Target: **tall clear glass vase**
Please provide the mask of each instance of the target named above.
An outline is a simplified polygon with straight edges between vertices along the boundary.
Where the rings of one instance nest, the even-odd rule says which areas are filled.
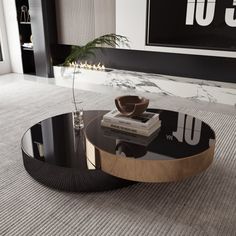
[[[81,108],[79,104],[82,103],[76,100],[75,91],[75,79],[76,69],[79,68],[78,64],[76,63],[72,66],[74,66],[73,72],[72,83],[72,90],[73,102],[75,110],[73,113],[73,121],[74,129],[79,130],[83,128],[84,128],[83,109],[84,108]]]

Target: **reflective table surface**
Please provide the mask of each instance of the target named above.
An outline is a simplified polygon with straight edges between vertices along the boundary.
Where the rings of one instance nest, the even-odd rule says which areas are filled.
[[[109,111],[84,111],[84,121],[85,127],[79,131],[74,129],[73,113],[64,114],[49,118],[36,124],[25,133],[22,138],[22,149],[24,165],[29,174],[38,181],[50,187],[68,191],[100,191],[109,190],[126,186],[136,183],[136,181],[145,182],[162,182],[177,181],[195,175],[204,170],[211,164],[214,155],[215,137],[215,133],[207,124],[200,120],[188,115],[172,111],[153,109],[149,109],[149,111],[160,113],[161,127],[150,137],[146,137],[124,133],[107,128],[101,127],[101,122],[102,116]]]

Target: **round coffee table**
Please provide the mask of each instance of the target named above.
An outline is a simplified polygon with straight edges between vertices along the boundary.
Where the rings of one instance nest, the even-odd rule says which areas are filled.
[[[32,127],[23,135],[21,144],[25,169],[33,178],[47,186],[67,191],[78,191],[85,192],[110,190],[130,185],[139,182],[167,182],[180,180],[197,174],[204,170],[210,165],[213,160],[215,143],[215,133],[207,124],[200,120],[189,115],[167,110],[149,109],[149,111],[160,113],[161,127],[156,133],[149,138],[125,133],[102,127],[101,122],[102,116],[109,111],[84,111],[84,121],[85,125],[84,129],[78,131],[73,128],[73,113],[64,114],[49,118],[38,123]]]

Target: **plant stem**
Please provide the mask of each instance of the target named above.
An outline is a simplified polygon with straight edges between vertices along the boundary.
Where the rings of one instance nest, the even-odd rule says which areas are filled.
[[[76,67],[76,63],[74,66],[73,78],[72,87],[72,93],[74,105],[75,106],[75,110],[77,113],[78,109],[76,104],[75,93],[75,77]]]

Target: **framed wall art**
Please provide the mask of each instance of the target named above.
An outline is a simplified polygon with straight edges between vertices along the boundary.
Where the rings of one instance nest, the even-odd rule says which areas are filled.
[[[175,1],[151,0],[147,0],[147,10],[146,33],[146,46],[163,46],[174,47],[189,48],[204,49],[217,50],[236,51],[236,0],[179,0]]]

